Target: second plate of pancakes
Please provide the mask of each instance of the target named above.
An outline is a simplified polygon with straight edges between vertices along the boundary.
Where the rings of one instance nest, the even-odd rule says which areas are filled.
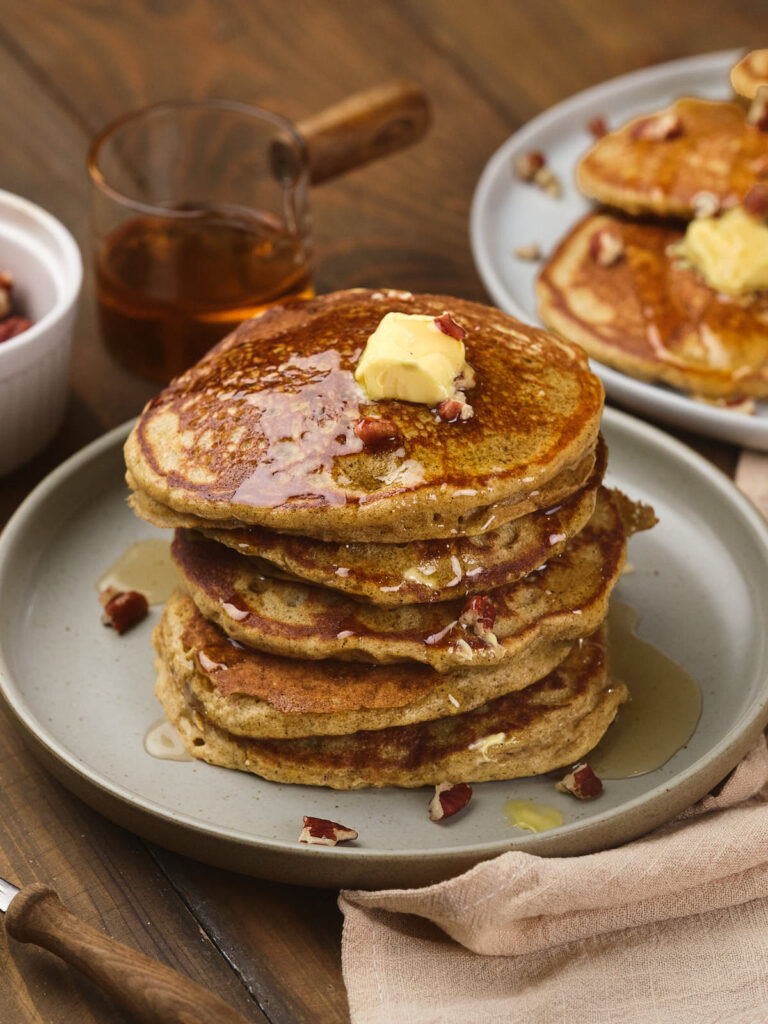
[[[441,826],[426,815],[431,788],[341,791],[315,786],[278,783],[207,764],[157,759],[146,752],[143,740],[159,716],[149,638],[160,609],[122,638],[101,626],[95,582],[135,541],[157,537],[156,529],[138,519],[128,507],[121,448],[128,428],[113,431],[59,467],[24,503],[0,539],[0,689],[36,753],[65,785],[110,818],[162,845],[230,869],[300,884],[366,887],[422,884],[450,876],[510,848],[555,855],[584,852],[620,843],[670,818],[717,783],[751,746],[768,717],[768,527],[728,480],[702,459],[653,428],[609,409],[602,424],[610,455],[607,482],[652,503],[660,523],[630,540],[629,557],[635,569],[620,578],[614,593],[640,615],[638,632],[691,673],[702,690],[702,717],[690,741],[661,768],[632,778],[608,781],[598,801],[582,803],[556,791],[549,776],[477,784],[468,811]],[[509,826],[503,808],[509,799],[533,799],[563,811],[564,825],[534,836]],[[297,840],[303,814],[338,820],[360,832],[356,844],[336,848],[300,846]]]
[[[664,107],[680,96],[693,95],[709,99],[725,99],[729,96],[728,73],[742,52],[731,50],[667,63],[616,78],[579,93],[538,116],[509,138],[489,160],[478,184],[473,201],[471,219],[471,239],[474,258],[483,282],[498,306],[529,323],[540,324],[534,283],[543,264],[515,258],[514,249],[537,244],[546,256],[552,252],[563,237],[593,206],[578,190],[574,176],[577,163],[594,142],[587,126],[592,118],[602,115],[613,128],[634,117]],[[664,385],[648,383],[594,361],[592,366],[602,379],[609,397],[633,410],[681,428],[768,452],[768,401],[757,402],[755,416],[706,405]],[[541,150],[563,186],[563,197],[557,199],[517,179],[513,170],[516,157],[531,150]]]

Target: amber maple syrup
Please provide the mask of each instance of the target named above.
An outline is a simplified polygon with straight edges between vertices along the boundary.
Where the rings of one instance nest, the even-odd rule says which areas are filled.
[[[112,587],[119,591],[139,591],[144,594],[150,605],[164,604],[179,584],[178,571],[171,557],[169,541],[158,538],[148,538],[135,542],[123,551],[113,564],[102,573],[96,582],[96,589],[100,592],[107,588]]]
[[[702,706],[701,688],[686,670],[658,648],[637,635],[634,629],[639,615],[633,607],[613,599],[608,616],[610,675],[628,685],[629,701],[621,706],[616,718],[599,744],[586,758],[594,770],[602,779],[620,779],[647,773],[660,767],[689,742],[699,722]]]
[[[265,215],[232,214],[210,209],[186,212],[185,216],[139,217],[124,223],[105,240],[97,256],[96,270],[99,316],[106,347],[119,361],[142,376],[164,383],[192,364],[239,323],[284,297],[309,297],[313,295],[307,255],[301,240]]]
[[[619,708],[616,718],[598,745],[584,758],[600,778],[606,780],[622,780],[658,769],[689,742],[699,722],[702,706],[701,689],[692,676],[680,665],[655,646],[638,636],[635,629],[639,616],[633,607],[613,598],[608,616],[609,638],[609,670],[612,677],[625,683],[630,691],[629,700]],[[529,832],[541,832],[563,825],[564,817],[558,808],[525,799],[508,799],[501,809],[509,825]],[[564,774],[561,770],[550,774],[554,778]]]

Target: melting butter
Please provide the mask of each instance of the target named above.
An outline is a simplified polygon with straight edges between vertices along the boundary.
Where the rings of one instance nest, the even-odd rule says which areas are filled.
[[[164,760],[181,761],[192,761],[196,760],[188,753],[180,734],[169,720],[162,718],[149,727],[144,738],[144,747],[147,753],[156,758]]]
[[[702,706],[701,689],[689,673],[655,646],[637,636],[634,630],[639,615],[633,607],[613,599],[608,617],[609,635],[609,670],[612,678],[625,682],[630,692],[630,699],[620,707],[616,718],[597,747],[586,758],[598,777],[604,779],[620,779],[647,773],[662,766],[689,741],[699,721]]]
[[[478,749],[484,760],[492,760],[488,754],[488,750],[503,743],[506,737],[506,732],[500,732],[490,735],[482,739],[469,744],[468,749],[473,750]]]
[[[371,399],[397,399],[434,406],[453,394],[455,378],[460,374],[465,364],[465,350],[463,342],[444,333],[435,324],[435,318],[427,315],[390,312],[383,317],[375,331],[369,337],[354,374],[356,381],[362,385]]]
[[[150,605],[164,604],[179,584],[178,572],[171,558],[169,541],[152,538],[132,543],[119,557],[99,578],[96,583],[96,588],[100,592],[109,587],[122,591],[136,590],[142,592],[147,598]]]
[[[510,825],[534,833],[538,833],[558,827],[564,823],[564,816],[557,808],[530,800],[524,799],[508,799],[503,806],[503,812]]]
[[[679,253],[702,273],[707,283],[716,290],[732,294],[740,294],[768,287],[768,227],[763,218],[751,215],[742,207],[735,207],[718,217],[701,217],[691,221],[679,246]]]

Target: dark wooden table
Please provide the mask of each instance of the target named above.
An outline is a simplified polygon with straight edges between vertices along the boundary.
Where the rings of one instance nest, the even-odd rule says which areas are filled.
[[[471,261],[467,225],[472,189],[487,158],[511,132],[542,109],[593,83],[652,63],[726,47],[764,44],[765,8],[761,0],[732,0],[728,5],[681,0],[391,0],[365,4],[347,0],[160,0],[115,4],[105,0],[25,0],[1,5],[0,54],[4,83],[0,107],[2,186],[44,205],[70,227],[83,249],[87,270],[71,370],[71,399],[62,432],[44,455],[0,482],[0,524],[48,470],[85,443],[136,413],[156,389],[114,364],[101,346],[94,317],[84,156],[90,139],[105,123],[126,110],[163,98],[218,96],[258,102],[298,119],[355,91],[394,77],[416,79],[432,96],[435,118],[428,142],[317,189],[313,198],[317,291],[364,284],[436,291],[482,300],[487,298]],[[54,884],[70,908],[111,934],[198,978],[255,1021],[335,1023],[350,1019],[340,972],[341,919],[334,894],[239,877],[163,851],[102,819],[42,771],[0,715],[0,874],[21,884],[41,880]],[[75,1024],[126,1021],[96,989],[48,953],[7,940],[0,929],[0,1021]],[[726,445],[686,438],[730,473],[738,452]]]

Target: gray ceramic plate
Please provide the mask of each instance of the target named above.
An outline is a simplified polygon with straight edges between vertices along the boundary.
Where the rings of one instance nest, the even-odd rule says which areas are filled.
[[[621,578],[617,594],[641,613],[639,632],[692,672],[703,690],[703,715],[691,742],[661,769],[633,779],[609,782],[598,801],[584,804],[557,793],[548,778],[478,785],[468,812],[441,826],[429,822],[426,811],[430,792],[387,790],[340,793],[319,788],[282,786],[207,765],[156,760],[144,753],[142,736],[160,714],[153,695],[154,674],[150,632],[157,613],[122,638],[101,625],[94,581],[134,540],[159,533],[133,516],[126,504],[121,445],[127,428],[118,428],[79,453],[48,477],[19,509],[0,539],[0,680],[5,698],[33,749],[64,784],[111,819],[159,843],[204,860],[244,872],[310,885],[371,887],[422,884],[449,876],[512,847],[542,854],[577,854],[630,839],[670,817],[718,783],[752,744],[768,717],[768,527],[725,477],[698,456],[659,431],[609,409],[603,425],[610,448],[610,482],[654,505],[661,521],[655,529],[632,540],[630,554],[636,572]],[[530,797],[561,808],[566,824],[550,832],[532,836],[510,828],[501,813],[509,797]],[[357,828],[361,837],[354,846],[331,848],[299,846],[296,841],[304,813],[334,819]]]
[[[639,114],[667,105],[680,95],[697,95],[715,100],[729,97],[728,71],[743,51],[732,50],[677,60],[624,75],[585,90],[542,113],[506,140],[489,160],[478,183],[472,202],[470,233],[476,267],[496,305],[529,323],[539,323],[534,285],[541,264],[522,261],[512,255],[515,247],[536,242],[549,254],[568,229],[585,215],[592,205],[576,188],[574,177],[575,164],[593,141],[585,128],[592,117],[600,114],[614,127]],[[604,382],[608,396],[636,412],[650,415],[673,425],[768,452],[768,401],[760,401],[754,417],[697,402],[674,389],[636,379],[596,362],[592,366]],[[563,196],[558,201],[514,178],[512,170],[516,156],[532,149],[540,149],[563,183]]]

